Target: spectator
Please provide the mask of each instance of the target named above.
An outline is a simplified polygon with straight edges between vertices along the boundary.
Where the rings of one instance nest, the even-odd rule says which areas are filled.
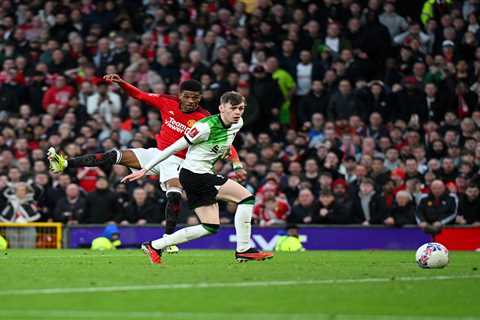
[[[456,219],[457,223],[462,224],[467,224],[480,225],[480,194],[478,185],[474,184],[470,184],[467,188],[465,194],[460,197],[458,206],[458,215]]]
[[[341,37],[340,26],[336,23],[330,23],[327,28],[325,37],[324,41],[324,45],[313,49],[313,50],[318,52],[322,50],[328,49],[330,51],[335,55],[340,53],[344,49],[349,48],[351,45],[347,39]]]
[[[383,82],[379,81],[374,81],[368,84],[368,91],[365,92],[363,96],[360,96],[359,100],[359,104],[362,110],[364,110],[362,116],[363,119],[367,119],[370,114],[376,113],[380,116],[381,120],[388,122],[392,119],[393,107],[392,100],[390,96],[386,93]]]
[[[338,92],[334,93],[331,98],[329,104],[327,112],[329,120],[344,120],[348,119],[357,112],[357,103],[356,99],[353,94],[351,84],[348,80],[341,80],[338,86]]]
[[[259,104],[261,112],[260,113],[262,119],[265,119],[265,122],[268,123],[272,121],[274,116],[278,115],[279,110],[281,106],[283,100],[281,92],[277,82],[272,78],[271,74],[265,72],[265,68],[261,66],[256,66],[253,71],[254,78],[252,82],[253,94],[257,100]]]
[[[33,193],[30,187],[26,183],[20,182],[8,188],[4,191],[4,197],[8,200],[8,204],[1,212],[0,220],[4,222],[11,222],[20,223],[33,222],[41,218],[40,214],[37,212],[33,197]]]
[[[405,18],[401,16],[395,12],[395,1],[387,0],[384,5],[384,13],[379,16],[379,21],[388,28],[391,37],[393,38],[400,33],[404,31],[408,28],[408,24]]]
[[[311,223],[314,207],[314,196],[312,192],[308,189],[302,189],[299,193],[296,201],[293,207],[291,212],[287,218],[288,223]]]
[[[434,180],[431,185],[431,192],[425,197],[421,199],[416,211],[416,217],[418,225],[427,233],[434,235],[438,234],[443,229],[444,225],[448,224],[454,221],[457,214],[457,206],[455,198],[446,192],[445,184],[440,180]]]
[[[258,199],[254,207],[253,217],[260,226],[268,226],[285,224],[290,208],[287,201],[279,194],[277,185],[274,181],[269,181],[259,190],[260,196],[257,192],[257,197]]]
[[[97,223],[114,222],[118,220],[118,217],[122,215],[122,211],[117,202],[115,193],[110,190],[108,180],[104,177],[98,177],[96,184],[96,190],[88,194],[86,198],[85,211],[83,218],[82,223]]]
[[[283,101],[280,107],[278,118],[281,124],[290,124],[290,112],[294,109],[291,109],[291,101],[296,85],[295,81],[291,74],[284,70],[280,68],[278,63],[278,59],[274,57],[267,58],[266,65],[267,71],[272,74],[272,78],[276,81],[281,92],[282,93]]]
[[[330,190],[326,190],[320,192],[318,208],[317,206],[312,214],[311,223],[334,224],[348,224],[352,222],[352,218],[349,211],[351,208],[345,203],[343,203],[335,198],[334,194]]]
[[[46,111],[51,110],[53,116],[62,116],[66,110],[68,103],[69,99],[74,95],[75,91],[73,87],[67,85],[66,80],[64,76],[58,76],[55,81],[55,84],[48,89],[45,93],[42,104],[43,104],[43,107]]]
[[[298,122],[300,126],[311,120],[315,113],[319,113],[324,117],[327,113],[327,109],[328,101],[329,97],[324,88],[323,81],[314,79],[312,82],[312,86],[310,91],[308,94],[301,98],[298,108],[297,112],[297,116]]]
[[[383,224],[386,217],[386,205],[382,195],[375,191],[374,181],[369,178],[365,178],[361,180],[358,194],[354,195],[353,211],[355,222],[365,225],[378,224]]]
[[[160,223],[161,219],[160,214],[161,216],[160,209],[154,202],[147,198],[147,194],[145,190],[141,188],[136,188],[133,193],[133,197],[131,202],[126,207],[123,214],[122,224],[133,224],[142,225],[148,223]]]
[[[17,110],[19,101],[16,93],[14,89],[10,86],[1,82],[0,83],[0,111],[3,111],[14,112]]]
[[[437,86],[433,83],[426,83],[424,91],[425,93],[424,104],[419,112],[420,121],[424,122],[428,120],[433,120],[439,122],[444,118],[447,107],[445,100],[438,92]]]
[[[31,189],[27,184],[22,182],[6,189],[3,194],[8,200],[8,205],[0,212],[0,221],[14,223],[23,223],[34,222],[41,219],[41,214],[37,212],[33,197],[34,195]],[[32,227],[25,227],[23,228],[7,228],[6,232],[6,236],[10,243],[10,247],[15,248],[35,248],[37,231]]]
[[[104,119],[106,123],[111,123],[113,116],[118,115],[121,109],[121,103],[120,96],[117,94],[108,90],[108,84],[105,82],[100,82],[97,86],[97,93],[94,94],[88,97],[87,102],[87,111],[89,115],[98,115]]]
[[[296,69],[295,71],[297,87],[296,88],[296,94],[301,97],[303,97],[308,94],[312,87],[312,81],[315,79],[319,79],[323,78],[323,74],[324,72],[321,67],[313,62],[311,52],[307,50],[302,50],[300,53],[300,62],[296,65]]]
[[[453,0],[426,0],[424,3],[421,14],[421,20],[424,25],[426,25],[431,19],[435,18],[435,15],[440,15],[447,13],[453,6],[454,5]]]
[[[55,221],[70,224],[77,224],[78,222],[83,220],[84,211],[86,202],[85,198],[81,194],[78,185],[74,184],[69,184],[66,188],[66,196],[58,201],[55,209],[54,216]]]
[[[380,191],[380,188],[386,184],[389,179],[389,172],[385,169],[384,164],[384,160],[381,158],[374,158],[372,162],[372,170],[370,176],[373,180],[375,184],[375,188]]]
[[[405,180],[412,179],[418,179],[418,180],[423,182],[424,181],[423,177],[419,171],[418,170],[418,166],[417,161],[415,158],[411,157],[412,158],[407,158],[405,162]]]
[[[415,224],[415,203],[412,199],[411,194],[407,191],[399,191],[395,197],[395,202],[392,207],[389,211],[388,215],[384,222],[387,226],[395,226],[399,227],[411,224]]]
[[[247,81],[239,81],[237,88],[237,90],[245,99],[248,107],[245,111],[244,116],[243,114],[244,125],[242,129],[246,131],[251,131],[257,133],[261,126],[260,115],[261,117],[261,107],[256,97],[252,95],[250,91],[251,91],[250,86]]]

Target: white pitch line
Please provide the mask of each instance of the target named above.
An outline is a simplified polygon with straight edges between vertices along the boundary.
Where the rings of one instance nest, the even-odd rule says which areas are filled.
[[[320,320],[361,320],[365,319],[378,320],[477,320],[480,319],[476,317],[440,316],[414,316],[408,315],[404,316],[396,315],[354,315],[308,313],[287,314],[275,313],[221,313],[217,312],[213,313],[197,312],[160,312],[154,311],[150,312],[142,311],[94,311],[72,310],[0,310],[0,314],[12,318],[16,318],[35,317],[35,319],[41,318],[84,319],[114,318],[121,319],[191,319],[195,320],[208,319],[243,319],[248,318],[252,319],[303,320],[307,319]]]
[[[101,258],[105,257],[105,258],[109,257],[120,258],[129,258],[134,257],[136,258],[144,256],[146,254],[138,252],[140,253],[134,253],[126,255],[116,254],[89,254],[83,255],[79,254],[73,255],[51,256],[47,255],[28,256],[24,256],[12,255],[12,258],[19,259],[23,258],[28,259],[54,259],[83,258]],[[188,257],[210,257],[215,256],[215,254],[203,253],[188,253]]]
[[[147,285],[116,286],[108,287],[90,287],[68,288],[18,289],[4,290],[0,291],[0,296],[13,295],[27,295],[50,294],[77,293],[115,292],[122,291],[143,291],[158,290],[181,289],[197,289],[220,288],[264,287],[267,286],[288,286],[307,285],[330,284],[345,284],[368,283],[399,282],[443,280],[470,279],[480,279],[480,275],[459,275],[455,276],[442,276],[420,277],[403,277],[381,278],[340,279],[306,280],[288,280],[258,281],[222,283],[187,283],[169,284]]]

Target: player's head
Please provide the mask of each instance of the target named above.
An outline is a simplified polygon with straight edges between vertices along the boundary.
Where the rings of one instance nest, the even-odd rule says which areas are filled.
[[[195,80],[186,80],[180,84],[180,92],[179,96],[180,102],[181,111],[187,113],[195,111],[199,107],[199,103],[202,97],[202,87],[201,83]]]
[[[233,91],[230,91],[223,94],[220,99],[220,104],[219,108],[222,119],[227,125],[235,123],[238,123],[245,110],[246,103],[245,102],[245,98],[237,92]]]

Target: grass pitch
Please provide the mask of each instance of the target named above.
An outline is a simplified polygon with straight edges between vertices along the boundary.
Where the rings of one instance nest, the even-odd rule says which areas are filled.
[[[270,261],[239,264],[233,261],[233,251],[185,251],[173,256],[165,256],[163,265],[151,265],[146,256],[138,250],[123,250],[100,253],[83,250],[11,250],[0,255],[0,319],[149,319],[248,319],[333,319],[388,319],[480,319],[480,252],[450,252],[450,266],[440,270],[422,270],[415,265],[413,252],[363,251],[331,251],[278,254]]]

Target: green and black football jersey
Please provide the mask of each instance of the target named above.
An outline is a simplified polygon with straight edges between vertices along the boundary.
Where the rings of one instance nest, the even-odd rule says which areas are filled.
[[[231,146],[237,133],[243,125],[243,119],[227,128],[221,119],[219,114],[200,119],[184,136],[190,145],[185,158],[182,164],[182,167],[196,173],[215,173],[213,169],[215,162],[219,159],[223,159],[229,155]]]

